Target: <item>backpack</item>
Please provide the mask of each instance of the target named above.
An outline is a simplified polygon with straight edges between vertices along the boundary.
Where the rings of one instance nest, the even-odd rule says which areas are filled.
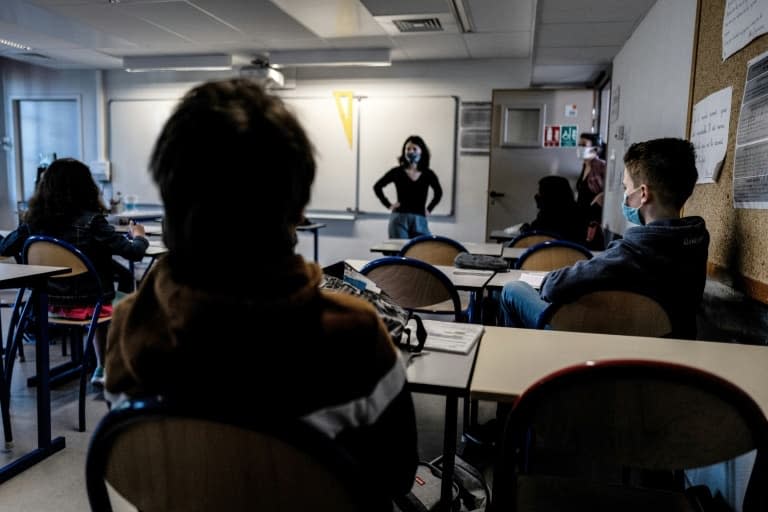
[[[456,454],[455,459],[453,481],[453,494],[450,510],[454,512],[484,512],[489,505],[491,494],[490,490],[481,472]],[[442,478],[442,455],[429,462],[420,462],[418,466],[414,484],[410,492],[404,496],[394,500],[397,507],[401,512],[428,512],[435,509],[439,502],[440,498]]]
[[[383,291],[378,288],[369,278],[354,269],[351,265],[342,261],[324,268],[320,288],[331,291],[348,294],[362,298],[372,305],[382,319],[394,343],[399,346],[411,352],[419,352],[423,348],[427,335],[421,318],[417,315],[404,309]],[[411,329],[408,325],[410,320],[414,320],[416,328],[415,340],[411,340]]]

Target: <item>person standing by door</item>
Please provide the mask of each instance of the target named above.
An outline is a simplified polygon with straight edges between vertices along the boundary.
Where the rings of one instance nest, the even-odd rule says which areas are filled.
[[[391,169],[374,184],[373,190],[383,205],[391,211],[388,230],[390,238],[412,238],[417,236],[430,234],[427,217],[442,198],[442,189],[436,174],[430,168],[430,151],[421,136],[411,135],[404,142],[399,159],[399,165]],[[393,204],[383,192],[384,187],[391,183],[395,184],[397,199]],[[433,189],[433,196],[430,202],[426,204],[429,187]]]
[[[605,176],[606,172],[606,163],[604,159],[604,146],[597,134],[585,132],[580,134],[577,150],[579,159],[583,161],[581,173],[576,183],[577,205],[585,225],[584,243],[588,248],[598,250],[604,249],[604,238],[601,230]]]

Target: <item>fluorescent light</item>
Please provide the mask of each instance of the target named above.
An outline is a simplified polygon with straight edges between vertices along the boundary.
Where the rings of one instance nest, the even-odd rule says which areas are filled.
[[[278,68],[287,67],[312,66],[391,66],[390,48],[373,48],[371,49],[341,49],[319,50],[297,50],[275,51],[269,52],[269,61],[271,65]]]
[[[123,57],[123,67],[129,72],[164,71],[207,71],[232,70],[232,59],[231,55],[211,54],[206,55],[175,55],[153,56],[131,56]]]
[[[31,50],[31,47],[9,40],[0,38],[0,44],[16,49],[27,51]]]
[[[459,23],[460,29],[462,33],[470,33],[475,31],[469,10],[466,6],[464,0],[451,0],[451,3],[456,14],[456,17]]]

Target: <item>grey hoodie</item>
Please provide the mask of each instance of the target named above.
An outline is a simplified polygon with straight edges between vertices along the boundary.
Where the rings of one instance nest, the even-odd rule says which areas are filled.
[[[610,289],[622,289],[646,294],[660,303],[670,316],[674,337],[696,339],[696,313],[701,301],[705,284],[709,234],[701,217],[693,217],[656,221],[644,226],[631,227],[625,233],[623,239],[611,242],[605,252],[595,257],[549,273],[542,284],[541,297],[548,302],[569,302],[585,292]]]

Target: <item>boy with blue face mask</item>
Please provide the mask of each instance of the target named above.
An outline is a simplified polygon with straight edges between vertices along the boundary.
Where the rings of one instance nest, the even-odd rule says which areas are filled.
[[[694,339],[696,334],[696,311],[701,301],[705,282],[709,235],[701,217],[680,217],[680,210],[692,192],[697,178],[694,149],[690,142],[681,139],[665,138],[632,144],[624,156],[625,168],[623,182],[625,193],[622,205],[625,217],[636,226],[627,228],[623,239],[612,242],[603,253],[595,257],[549,273],[542,284],[540,294],[524,283],[514,282],[505,286],[502,292],[501,306],[508,326],[534,327],[542,311],[552,302],[566,303],[585,293],[598,290],[619,289],[642,293],[658,301],[670,316],[673,337]]]

